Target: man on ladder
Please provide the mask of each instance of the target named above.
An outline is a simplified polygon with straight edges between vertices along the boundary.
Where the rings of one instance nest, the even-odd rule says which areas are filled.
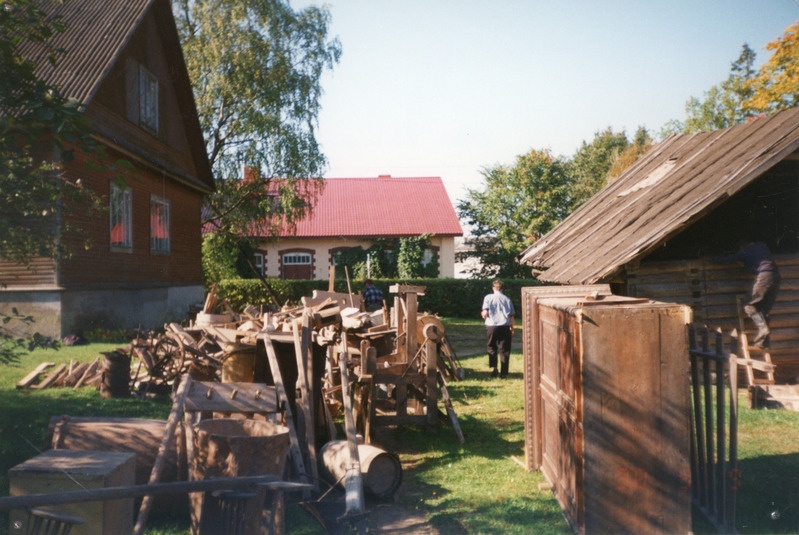
[[[744,310],[754,323],[758,330],[753,342],[754,346],[762,348],[766,346],[770,330],[768,323],[768,315],[776,300],[780,284],[780,274],[777,266],[768,247],[764,242],[747,240],[740,244],[739,251],[727,256],[714,258],[715,262],[723,263],[742,262],[747,270],[755,274],[755,279],[753,285],[749,302],[744,306]]]

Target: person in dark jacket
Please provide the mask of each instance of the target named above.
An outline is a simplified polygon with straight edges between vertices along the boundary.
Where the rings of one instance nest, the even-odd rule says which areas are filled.
[[[766,344],[766,340],[770,333],[769,321],[769,314],[776,300],[779,291],[780,281],[780,275],[778,267],[767,245],[760,241],[748,241],[741,244],[739,251],[730,255],[714,258],[716,262],[724,263],[741,262],[747,270],[755,274],[754,281],[749,302],[745,305],[744,310],[757,327],[758,331],[753,341],[753,345],[763,348]]]
[[[364,288],[362,292],[362,296],[366,311],[369,312],[375,311],[381,309],[383,305],[383,301],[384,297],[382,291],[376,287],[371,279],[364,279]]]

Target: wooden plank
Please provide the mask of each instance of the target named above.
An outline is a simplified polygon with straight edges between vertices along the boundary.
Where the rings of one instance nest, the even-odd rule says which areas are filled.
[[[149,484],[153,484],[158,482],[161,476],[167,452],[173,444],[175,431],[185,404],[189,386],[192,380],[188,373],[181,377],[179,386],[174,398],[172,407],[164,430],[164,434],[158,452],[150,477]],[[145,495],[140,507],[136,523],[133,531],[134,535],[141,535],[146,524],[152,504],[153,499],[153,495]]]
[[[308,456],[305,460],[307,465],[312,469],[311,477],[316,490],[318,490],[318,475],[315,463],[310,454],[311,446],[314,442],[314,437],[313,393],[308,380],[307,354],[309,349],[308,345],[310,334],[310,325],[311,319],[306,309],[302,317],[302,329],[299,328],[297,322],[292,322],[292,332],[294,340],[295,356],[298,372],[297,381],[300,393],[299,404],[295,407],[301,412],[302,418],[304,443],[302,449]]]
[[[284,481],[275,475],[260,475],[258,476],[242,476],[234,478],[213,478],[195,481],[185,481],[169,482],[141,485],[81,489],[75,491],[0,497],[0,510],[6,510],[31,507],[59,505],[69,503],[82,503],[94,501],[104,501],[136,497],[209,491],[222,489],[227,490],[246,489],[261,485],[271,489],[296,490],[309,490],[310,485]]]
[[[260,383],[230,382],[224,383],[212,381],[193,381],[186,402],[186,411],[193,412],[205,412],[274,414],[279,412],[278,403],[277,387]]]
[[[56,363],[48,362],[41,363],[32,371],[22,379],[16,383],[16,388],[20,389],[30,387],[34,381],[36,381],[39,375],[42,373],[48,368],[55,365]]]
[[[437,382],[438,373],[437,366],[438,358],[437,343],[427,338],[424,343],[424,351],[426,358],[426,376],[427,376],[425,393],[428,422],[431,426],[436,424],[436,419],[438,395]]]
[[[44,379],[39,383],[30,387],[36,389],[43,389],[48,387],[53,384],[66,369],[66,364],[60,364],[55,370],[46,375]]]
[[[99,358],[89,365],[84,372],[75,384],[73,388],[76,389],[80,387],[91,377],[96,374],[100,362]]]
[[[262,333],[261,336],[264,342],[269,363],[275,385],[278,398],[284,406],[285,414],[285,423],[289,430],[290,446],[289,450],[291,459],[295,470],[302,483],[308,483],[308,478],[302,453],[299,446],[299,442],[294,421],[293,414],[281,373],[278,360],[271,337],[269,333]],[[306,497],[310,494],[304,491],[303,495]]]
[[[459,441],[462,445],[466,442],[456,414],[447,390],[446,383],[442,374],[439,371],[438,376],[438,383],[442,393],[442,397],[449,420],[455,431]],[[526,465],[522,464],[523,468]]]

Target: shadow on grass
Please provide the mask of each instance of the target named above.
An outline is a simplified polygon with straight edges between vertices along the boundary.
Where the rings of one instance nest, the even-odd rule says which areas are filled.
[[[742,479],[737,502],[736,527],[740,533],[799,533],[799,454],[761,456],[740,460],[739,468]]]

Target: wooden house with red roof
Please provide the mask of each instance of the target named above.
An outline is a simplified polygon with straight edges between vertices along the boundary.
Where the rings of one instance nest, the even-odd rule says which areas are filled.
[[[200,201],[215,188],[172,10],[169,0],[65,0],[61,2],[41,1],[42,10],[64,23],[66,29],[53,35],[51,46],[63,51],[55,65],[47,61],[45,48],[26,41],[18,49],[22,56],[38,64],[37,76],[60,89],[64,96],[77,100],[91,124],[91,135],[105,150],[97,153],[79,153],[61,169],[66,176],[76,178],[107,200],[108,212],[95,219],[66,211],[61,217],[74,220],[82,230],[81,237],[63,234],[72,254],[68,259],[35,258],[32,268],[0,262],[0,309],[10,311],[13,307],[35,318],[34,330],[55,337],[96,327],[158,326],[168,319],[185,317],[190,304],[202,301]],[[75,245],[90,240],[89,249]],[[124,159],[129,165],[116,165]]]
[[[443,183],[439,177],[394,177],[383,175],[373,178],[340,178],[326,179],[322,190],[316,199],[309,214],[292,229],[284,228],[275,241],[264,236],[264,243],[256,250],[256,262],[268,277],[296,279],[327,279],[330,265],[334,262],[336,253],[359,246],[367,250],[376,238],[405,238],[426,234],[431,236],[431,246],[425,257],[430,260],[436,259],[439,269],[439,277],[454,277],[455,237],[463,235],[462,228]]]

